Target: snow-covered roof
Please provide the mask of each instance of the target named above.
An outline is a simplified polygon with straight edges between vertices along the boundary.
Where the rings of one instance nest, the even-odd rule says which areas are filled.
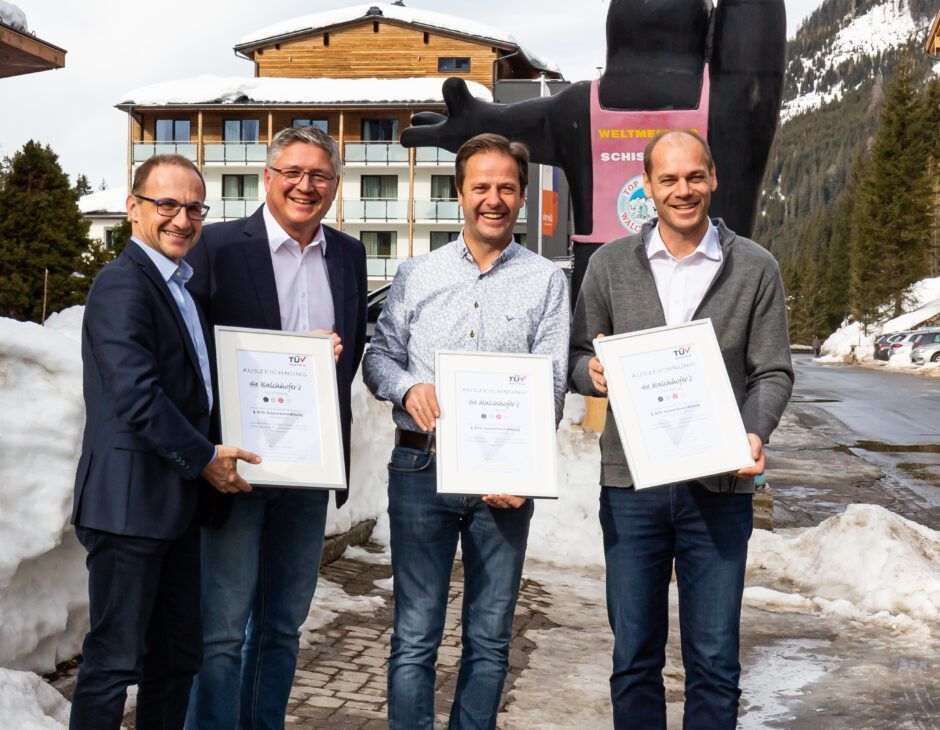
[[[323,78],[310,79],[269,77],[225,77],[203,75],[197,77],[164,82],[136,89],[123,94],[117,106],[160,106],[174,104],[239,104],[264,103],[341,105],[346,104],[443,103],[442,86],[445,77],[429,77],[394,79],[365,78],[357,79]],[[486,87],[476,82],[467,81],[470,92],[476,98],[492,102],[492,94]]]
[[[385,3],[371,2],[307,15],[267,26],[243,36],[236,48],[253,45],[290,35],[315,32],[330,27],[362,19],[379,17],[434,29],[438,29],[518,47],[534,67],[548,72],[561,73],[559,67],[554,62],[536,55],[521,46],[512,35],[501,29],[458,16]]]
[[[125,203],[127,196],[127,189],[123,186],[93,192],[81,197],[79,201],[79,209],[83,214],[98,213],[125,213]]]
[[[4,0],[0,0],[0,23],[19,31],[24,32],[28,32],[27,20],[24,12],[17,6]]]

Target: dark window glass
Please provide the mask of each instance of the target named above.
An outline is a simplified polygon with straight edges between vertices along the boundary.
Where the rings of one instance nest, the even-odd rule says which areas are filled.
[[[393,142],[398,140],[398,119],[362,119],[361,137],[364,142],[377,141]]]
[[[361,178],[361,199],[396,200],[398,196],[398,179],[397,175],[363,175]]]
[[[438,249],[457,239],[460,233],[459,231],[431,231],[430,240],[430,250],[433,251]]]
[[[228,119],[224,121],[223,132],[223,140],[226,142],[257,142],[259,139],[260,127],[260,121],[255,119],[237,120]]]
[[[520,246],[526,247],[527,233],[514,233],[515,240]]]
[[[296,118],[292,120],[292,126],[294,127],[313,126],[319,129],[325,133],[329,133],[328,126],[328,121],[325,119]]]
[[[240,199],[257,200],[258,196],[258,175],[222,175],[222,195],[223,199]]]
[[[431,175],[431,200],[457,200],[457,191],[455,185],[455,175]]]
[[[397,258],[397,232],[393,231],[362,231],[359,236],[366,248],[367,256],[377,258]]]
[[[439,57],[438,62],[438,72],[470,72],[470,57]]]
[[[190,122],[186,119],[157,119],[155,123],[155,141],[160,142],[190,142]]]

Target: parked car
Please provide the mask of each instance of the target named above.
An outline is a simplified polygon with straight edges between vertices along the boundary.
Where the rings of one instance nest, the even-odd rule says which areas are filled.
[[[874,343],[874,352],[873,356],[875,360],[880,360],[885,361],[889,360],[892,350],[892,344],[900,341],[905,337],[905,333],[891,333],[877,337]]]
[[[387,283],[368,293],[367,298],[367,324],[366,341],[370,343],[374,332],[376,323],[383,309],[391,287],[391,283]]]
[[[901,341],[891,343],[891,358],[895,357],[899,355],[910,357],[916,345],[925,337],[940,331],[938,328],[923,328],[909,332]]]
[[[923,365],[928,362],[933,363],[940,363],[940,337],[938,340],[927,344],[912,350],[911,357],[912,362]]]

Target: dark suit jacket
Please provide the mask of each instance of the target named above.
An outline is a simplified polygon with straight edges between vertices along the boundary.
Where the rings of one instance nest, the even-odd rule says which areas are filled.
[[[92,286],[87,299],[82,332],[83,381],[86,418],[81,455],[77,470],[72,522],[77,525],[129,536],[169,539],[180,537],[193,523],[200,491],[208,488],[198,475],[214,455],[214,447],[207,437],[210,431],[209,405],[194,346],[176,302],[156,267],[136,243],[130,241],[121,255],[102,269]],[[202,320],[207,344],[211,342]]]
[[[186,256],[195,272],[187,287],[202,307],[211,326],[222,325],[281,330],[279,304],[269,244],[262,208],[251,216],[240,220],[210,225],[205,228],[200,243]],[[364,247],[361,241],[324,225],[326,244],[326,264],[335,314],[335,331],[341,338],[344,348],[337,366],[337,378],[343,443],[348,482],[350,451],[351,406],[350,401],[351,385],[365,348],[367,279]],[[347,492],[336,492],[337,507],[347,500]],[[214,499],[225,499],[224,495],[214,495]]]

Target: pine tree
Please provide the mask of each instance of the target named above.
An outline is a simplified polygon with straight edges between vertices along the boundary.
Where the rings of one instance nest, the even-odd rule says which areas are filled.
[[[76,179],[75,189],[79,198],[91,193],[93,190],[87,176],[83,174],[79,174]]]
[[[91,281],[72,275],[81,268],[81,255],[90,245],[87,235],[89,224],[82,217],[77,205],[77,192],[70,187],[68,178],[59,165],[57,156],[49,147],[30,140],[10,160],[9,172],[0,191],[0,315],[21,320],[40,321],[43,308],[44,270],[49,272],[47,315],[68,306],[83,302]]]
[[[928,83],[923,96],[923,123],[928,140],[932,140],[927,162],[927,178],[932,188],[932,202],[930,212],[931,220],[931,235],[927,245],[927,274],[932,277],[940,276],[940,77],[934,77]]]

